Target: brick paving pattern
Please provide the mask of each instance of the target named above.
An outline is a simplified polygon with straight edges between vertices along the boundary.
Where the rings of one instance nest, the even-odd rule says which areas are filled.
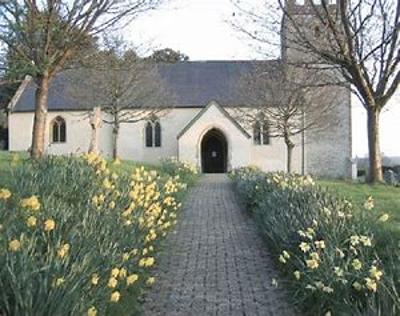
[[[282,289],[272,284],[271,280],[278,277],[269,254],[253,220],[240,208],[231,183],[226,175],[205,175],[188,194],[176,228],[167,238],[165,247],[159,259],[159,265],[155,272],[157,282],[145,298],[144,315],[169,315],[173,316],[206,315],[236,315],[285,316],[294,315],[286,300],[285,294]]]

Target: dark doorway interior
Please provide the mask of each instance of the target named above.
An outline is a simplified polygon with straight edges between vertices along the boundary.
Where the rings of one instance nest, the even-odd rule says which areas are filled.
[[[225,137],[223,133],[217,129],[212,129],[206,133],[202,140],[201,145],[202,171],[205,173],[223,173],[227,172],[227,142]]]

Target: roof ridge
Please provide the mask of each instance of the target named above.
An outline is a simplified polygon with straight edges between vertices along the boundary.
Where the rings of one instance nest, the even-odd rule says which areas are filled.
[[[279,59],[264,59],[266,60],[260,59],[248,59],[234,60],[230,60],[226,59],[228,60],[195,60],[179,61],[174,63],[170,63],[166,62],[161,64],[176,64],[195,63],[234,63],[253,62],[278,62],[281,60]]]

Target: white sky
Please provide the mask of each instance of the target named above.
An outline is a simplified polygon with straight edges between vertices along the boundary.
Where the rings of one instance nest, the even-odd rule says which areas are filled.
[[[191,60],[232,60],[260,58],[251,46],[250,42],[232,29],[232,27],[225,21],[230,20],[235,9],[229,0],[170,0],[169,4],[160,9],[138,19],[129,25],[124,31],[124,35],[128,41],[132,41],[136,45],[150,46],[154,48],[163,48],[168,47],[180,51],[189,56]],[[382,115],[381,124],[381,147],[383,154],[391,156],[400,156],[400,97],[391,102]],[[363,156],[367,153],[366,120],[365,111],[353,97],[353,155]]]

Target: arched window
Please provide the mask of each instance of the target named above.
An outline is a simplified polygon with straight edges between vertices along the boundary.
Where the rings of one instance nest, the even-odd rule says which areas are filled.
[[[50,130],[52,144],[53,143],[62,143],[66,142],[66,123],[64,119],[62,117],[58,116],[51,123],[51,132]]]
[[[254,123],[253,130],[253,136],[254,144],[257,145],[261,145],[261,125],[259,121],[257,121]]]
[[[145,129],[145,141],[146,147],[153,147],[153,127],[151,122],[147,122]]]
[[[270,143],[270,140],[269,125],[267,121],[265,120],[264,120],[262,128],[262,144],[267,145],[271,144]]]
[[[269,145],[270,143],[270,134],[268,121],[262,118],[261,118],[254,123],[253,128],[253,140],[255,145]]]
[[[146,147],[161,147],[162,141],[162,135],[161,125],[158,121],[154,122],[155,121],[150,121],[146,123],[145,132],[145,139]]]
[[[161,147],[161,141],[162,143],[161,134],[161,126],[159,122],[156,122],[154,126],[154,139],[155,147]]]

